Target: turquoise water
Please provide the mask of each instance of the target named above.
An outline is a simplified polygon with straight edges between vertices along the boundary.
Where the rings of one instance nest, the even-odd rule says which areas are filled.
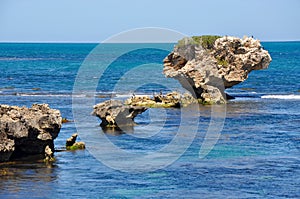
[[[300,198],[300,110],[299,106],[300,74],[300,42],[268,42],[262,44],[270,53],[273,60],[267,70],[252,72],[246,81],[226,91],[237,98],[228,103],[225,108],[200,107],[199,114],[192,110],[187,110],[186,120],[198,120],[198,128],[190,146],[177,161],[157,170],[137,173],[114,169],[97,157],[97,150],[105,151],[104,144],[92,142],[100,135],[107,137],[115,146],[132,153],[149,153],[157,151],[170,143],[182,125],[187,127],[180,144],[184,145],[192,134],[192,126],[188,126],[189,122],[182,124],[181,109],[151,109],[136,118],[138,125],[127,134],[103,133],[102,129],[93,123],[85,123],[83,127],[90,130],[90,140],[84,132],[79,131],[80,138],[87,143],[88,150],[71,152],[58,152],[54,155],[58,161],[49,165],[34,159],[15,163],[1,164],[0,171],[5,171],[5,175],[0,173],[0,198],[67,198],[71,197],[94,198],[221,198]],[[0,48],[0,103],[21,106],[29,106],[33,103],[48,103],[53,108],[59,109],[64,117],[73,120],[72,101],[80,100],[84,103],[92,99],[97,103],[111,98],[123,99],[134,94],[151,94],[162,91],[179,90],[179,85],[175,80],[163,78],[162,69],[162,59],[173,49],[173,44],[105,44],[95,49],[91,55],[87,57],[97,44],[9,44],[1,43]],[[226,110],[226,116],[220,136],[213,148],[204,158],[199,158],[199,152],[210,124],[212,113],[219,110]],[[87,80],[94,79],[97,84],[93,93],[76,93],[72,96],[74,83],[83,65],[88,66]],[[55,143],[57,149],[63,148],[66,139],[79,130],[75,128],[75,122],[64,124]],[[122,161],[115,153],[108,151],[106,156],[122,165]],[[99,68],[103,67],[103,63],[110,63],[101,77],[97,72]],[[135,49],[120,56],[116,56],[127,49]],[[132,168],[138,168],[138,164],[133,163]],[[158,156],[158,160],[164,160],[163,156]]]

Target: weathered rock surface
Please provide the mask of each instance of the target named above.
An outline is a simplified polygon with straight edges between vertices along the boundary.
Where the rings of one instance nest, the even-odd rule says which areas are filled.
[[[152,108],[157,107],[162,107],[166,108],[171,107],[180,107],[180,99],[181,97],[179,93],[174,92],[170,93],[169,93],[166,95],[159,94],[152,97],[145,95],[135,95],[125,101],[126,106],[127,105],[138,106],[143,106]]]
[[[191,95],[187,94],[187,93],[183,95],[177,92],[170,92],[172,93],[168,93],[165,95],[161,94],[155,95],[152,97],[145,95],[135,95],[125,101],[126,106],[127,105],[138,106],[142,106],[152,108],[180,108],[180,106],[184,106],[188,105],[192,103],[197,103],[197,99],[196,101]]]
[[[40,154],[44,154],[47,144],[51,150],[54,151],[54,145],[53,140],[57,137],[61,127],[61,116],[60,111],[52,109],[46,104],[34,104],[31,108],[12,106],[4,105],[0,105],[0,161],[7,161],[11,159],[29,155]]]
[[[131,126],[135,125],[134,120],[134,119],[138,114],[142,113],[148,109],[145,107],[126,105],[124,105],[122,101],[116,100],[109,100],[102,103],[100,103],[94,106],[94,110],[92,114],[100,118],[102,122],[100,125],[103,127],[114,127],[127,126]]]
[[[253,70],[266,69],[272,60],[268,52],[262,48],[259,40],[247,37],[241,39],[234,37],[224,36],[215,40],[209,45],[204,46],[200,43],[195,41],[195,37],[191,38],[185,38],[181,40],[171,53],[164,59],[164,68],[163,72],[165,76],[177,79],[181,83],[183,87],[190,91],[195,98],[201,99],[203,103],[226,103],[226,95],[224,90],[244,81],[248,78],[248,74]],[[201,41],[201,36],[196,39]]]

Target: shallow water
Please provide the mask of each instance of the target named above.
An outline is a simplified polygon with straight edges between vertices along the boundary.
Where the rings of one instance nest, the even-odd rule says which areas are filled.
[[[59,198],[72,197],[95,198],[176,198],[180,197],[189,198],[267,198],[300,198],[300,113],[298,97],[279,97],[283,96],[298,96],[300,87],[300,43],[294,42],[288,43],[263,43],[264,47],[270,52],[273,60],[268,70],[253,72],[247,81],[227,91],[238,98],[223,107],[200,106],[200,111],[186,110],[186,124],[180,116],[185,112],[179,109],[150,109],[135,119],[138,124],[131,133],[116,135],[108,133],[104,134],[97,120],[82,124],[83,128],[91,130],[88,135],[90,139],[86,140],[86,134],[79,132],[80,137],[87,143],[87,150],[71,152],[67,151],[55,153],[56,162],[50,165],[36,159],[11,163],[0,164],[0,198]],[[29,106],[33,103],[48,103],[53,108],[59,109],[64,117],[74,121],[72,109],[72,91],[77,72],[85,57],[96,46],[93,44],[0,44],[0,104]],[[122,99],[131,96],[133,92],[151,94],[155,92],[172,90],[178,86],[177,81],[169,80],[161,86],[164,77],[161,73],[162,66],[159,62],[166,56],[167,52],[160,50],[143,49],[129,53],[116,60],[100,80],[97,88],[95,102],[102,102],[112,95],[118,99]],[[103,135],[118,147],[131,153],[141,154],[154,152],[169,144],[178,133],[178,129],[183,126],[190,130],[189,123],[197,118],[198,128],[190,146],[178,160],[167,166],[157,170],[146,172],[127,172],[115,170],[103,163],[95,154],[100,148],[107,159],[122,164],[125,160],[106,149],[104,143],[92,142]],[[203,158],[199,158],[199,151],[205,140],[213,112],[221,118],[224,108],[226,115],[222,130],[213,149]],[[75,122],[63,124],[59,137],[54,141],[57,149],[64,147],[65,140],[77,131]],[[189,137],[194,135],[192,131],[187,130],[183,133],[178,146],[189,144]],[[93,95],[76,93],[75,99],[84,102],[94,99]],[[118,51],[115,45],[109,47],[102,59],[106,58]],[[164,155],[173,155],[169,154],[157,154],[156,161],[166,161]],[[145,78],[150,78],[153,84],[143,84]],[[154,65],[142,65],[140,69],[134,66],[151,62]],[[172,44],[165,44],[164,48],[172,49]],[[138,168],[139,164],[135,161],[131,168]],[[117,83],[119,79],[126,80],[126,84]],[[127,85],[116,89],[116,85]],[[263,96],[280,96],[271,98]],[[134,90],[138,81],[138,89]]]

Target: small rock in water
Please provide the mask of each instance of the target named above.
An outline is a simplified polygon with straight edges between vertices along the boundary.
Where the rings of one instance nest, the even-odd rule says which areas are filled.
[[[62,123],[65,123],[72,122],[66,118],[62,118]]]
[[[78,134],[76,133],[74,134],[69,138],[66,140],[66,149],[68,150],[72,150],[85,149],[85,143],[83,142],[76,142],[76,141]]]
[[[73,145],[76,141],[78,134],[76,133],[74,134],[69,138],[66,140],[66,147],[69,147]]]

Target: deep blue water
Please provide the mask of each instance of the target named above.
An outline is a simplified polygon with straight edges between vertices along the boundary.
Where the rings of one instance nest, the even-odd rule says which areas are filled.
[[[67,198],[71,197],[94,198],[232,198],[300,198],[300,192],[300,83],[300,42],[267,42],[262,45],[268,50],[273,60],[267,70],[253,71],[246,81],[228,90],[236,99],[223,106],[200,106],[200,110],[188,109],[151,109],[136,118],[137,125],[126,134],[106,133],[98,126],[99,121],[86,114],[91,112],[90,102],[97,103],[111,98],[124,99],[134,94],[150,94],[175,90],[181,90],[179,85],[174,79],[166,79],[162,73],[162,59],[173,49],[173,44],[103,44],[99,46],[95,44],[16,44],[0,43],[0,104],[30,106],[34,103],[48,103],[52,108],[59,109],[64,117],[77,121],[64,124],[55,143],[57,149],[63,148],[67,138],[78,131],[81,139],[87,143],[87,150],[71,152],[57,152],[55,156],[57,160],[51,166],[36,160],[0,165],[0,171],[5,171],[6,175],[0,174],[0,198]],[[133,161],[129,170],[124,163],[132,160],[126,156],[121,157],[107,147],[106,142],[111,142],[120,149],[134,155],[154,153],[155,158],[145,162]],[[204,158],[199,158],[199,150],[204,143],[208,128],[215,125],[222,130],[216,139],[210,139],[216,142],[212,150]],[[172,143],[182,126],[184,129],[173,152],[165,153],[155,153]],[[187,150],[173,163],[167,164],[169,158],[177,155],[180,147],[187,145]],[[166,165],[158,169],[152,164],[153,160]],[[212,119],[214,114],[219,122],[213,124]],[[82,114],[77,117],[77,111]]]

